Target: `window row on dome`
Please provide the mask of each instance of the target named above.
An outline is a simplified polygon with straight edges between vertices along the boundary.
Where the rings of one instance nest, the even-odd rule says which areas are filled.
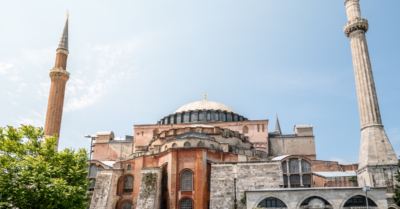
[[[247,121],[248,119],[244,117],[232,112],[220,111],[208,110],[210,111],[199,111],[183,112],[174,114],[164,118],[159,121],[158,124],[178,124],[185,123],[206,122],[224,122],[243,121]]]

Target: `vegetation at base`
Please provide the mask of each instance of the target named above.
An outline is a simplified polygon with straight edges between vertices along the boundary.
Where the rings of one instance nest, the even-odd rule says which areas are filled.
[[[350,177],[349,180],[351,182],[357,182],[357,177]]]
[[[0,208],[39,209],[85,209],[88,205],[88,199],[86,196],[90,183],[87,179],[87,166],[88,154],[86,150],[82,149],[76,151],[72,149],[68,149],[58,152],[55,148],[58,139],[54,136],[43,140],[43,128],[36,128],[32,126],[23,125],[19,128],[15,128],[11,126],[4,127],[0,127]]]
[[[142,188],[140,189],[142,189],[140,197],[142,199],[144,199],[144,201],[142,202],[146,203],[151,194],[155,192],[156,186],[156,181],[157,175],[154,173],[148,172],[150,173],[145,173],[142,177],[142,181],[144,184]]]
[[[394,193],[395,193],[394,197],[394,201],[396,205],[400,206],[400,185],[396,184],[398,185],[395,185]],[[395,176],[396,179],[399,184],[400,182],[400,169]],[[400,161],[399,159],[398,165],[400,168]]]
[[[244,204],[246,204],[246,194],[245,192],[242,198],[241,197],[241,202]]]

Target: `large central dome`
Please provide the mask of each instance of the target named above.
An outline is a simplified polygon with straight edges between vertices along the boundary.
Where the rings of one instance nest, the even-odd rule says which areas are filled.
[[[227,106],[223,104],[217,102],[204,100],[205,101],[199,101],[191,103],[184,105],[174,112],[174,113],[183,112],[187,112],[197,110],[218,110],[236,113],[234,110]]]

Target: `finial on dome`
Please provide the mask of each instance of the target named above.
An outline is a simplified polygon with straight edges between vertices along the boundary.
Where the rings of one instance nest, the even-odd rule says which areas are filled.
[[[69,11],[67,9],[67,19],[69,19]]]
[[[204,91],[204,101],[206,101],[206,91]]]

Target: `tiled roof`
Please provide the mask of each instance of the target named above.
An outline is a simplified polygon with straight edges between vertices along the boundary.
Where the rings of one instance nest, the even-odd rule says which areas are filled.
[[[199,110],[219,110],[236,113],[234,110],[227,106],[223,104],[217,102],[204,100],[205,101],[200,101],[191,103],[184,105],[174,112],[175,113],[186,111]]]

